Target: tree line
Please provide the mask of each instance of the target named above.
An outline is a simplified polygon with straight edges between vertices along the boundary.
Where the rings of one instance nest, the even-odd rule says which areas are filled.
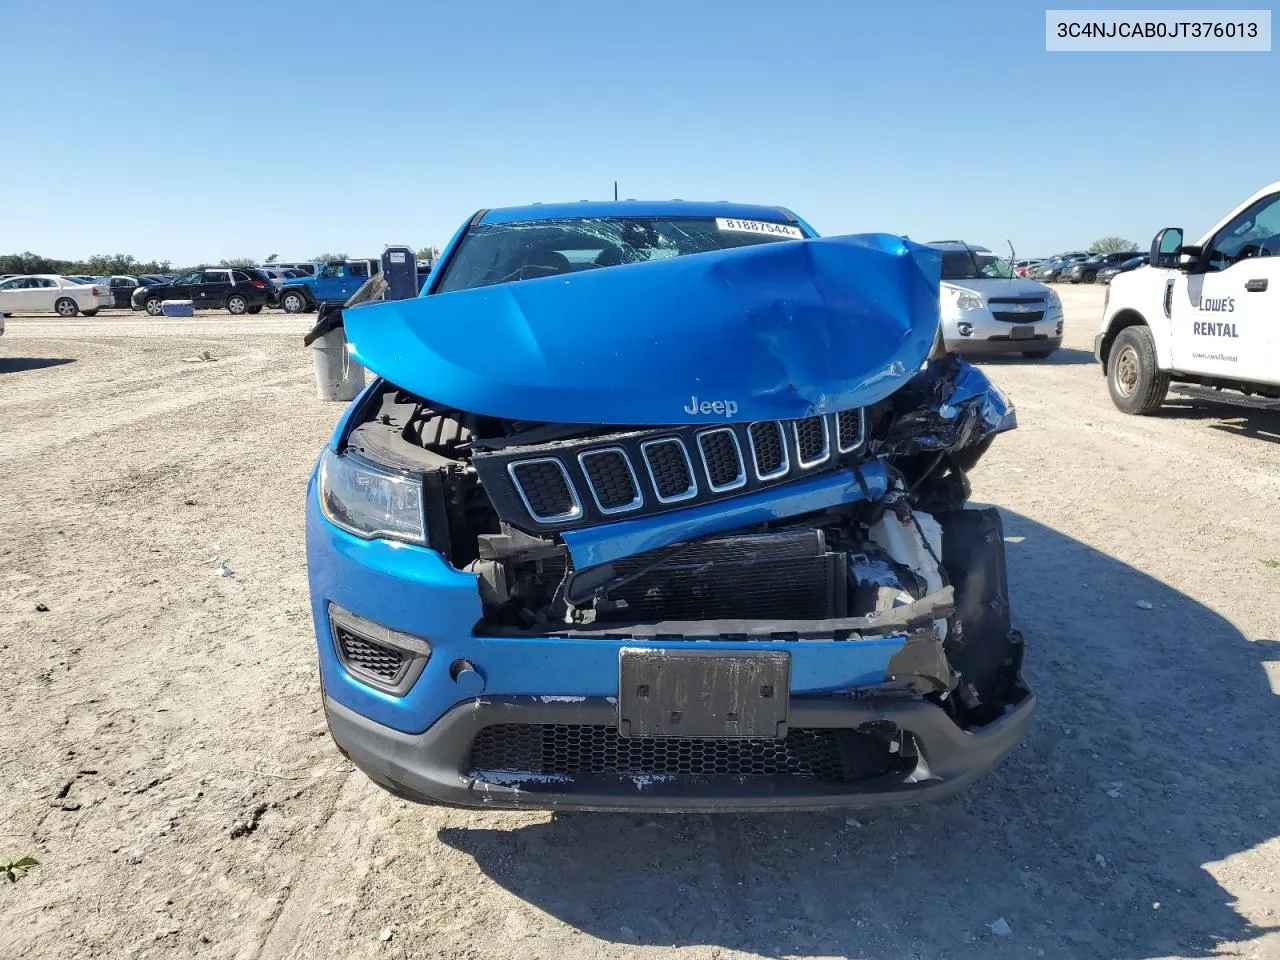
[[[0,254],[0,274],[45,274],[98,276],[183,273],[213,264],[196,264],[176,268],[170,260],[139,261],[131,255],[121,253],[96,255],[84,260],[72,260],[47,257],[28,251],[22,253]],[[234,268],[273,263],[279,259],[279,254],[272,254],[260,261],[250,257],[236,257],[220,260],[215,266]],[[349,259],[345,253],[324,253],[311,258],[308,262],[322,263],[327,261]],[[429,246],[417,250],[418,259],[435,260],[439,255],[439,247]]]

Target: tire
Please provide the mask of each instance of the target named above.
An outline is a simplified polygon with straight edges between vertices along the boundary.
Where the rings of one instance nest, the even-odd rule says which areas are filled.
[[[280,301],[280,306],[286,313],[295,314],[306,312],[309,306],[307,296],[299,290],[286,290],[281,294]]]
[[[76,316],[79,311],[79,307],[74,300],[68,297],[58,298],[54,305],[54,312],[61,317],[67,318]]]
[[[94,317],[99,313],[99,309],[93,309],[89,310],[85,310],[81,311],[82,315],[88,317]]]
[[[1089,271],[1084,273],[1081,278],[1082,282],[1091,284],[1095,282],[1097,278],[1096,272]]]
[[[1026,358],[1036,360],[1045,359],[1049,357],[1055,352],[1056,348],[1052,349],[1040,350],[1032,350],[1022,351],[1022,355]]]
[[[233,295],[227,298],[226,307],[229,312],[234,315],[242,315],[246,313],[248,309],[248,303],[242,295]]]
[[[1164,401],[1170,384],[1170,376],[1158,369],[1154,342],[1149,328],[1143,325],[1134,325],[1122,330],[1111,347],[1107,364],[1107,380],[1109,392],[1116,407],[1127,414],[1147,415],[1156,411]]]
[[[263,309],[263,305],[255,305],[247,308],[247,313],[252,315],[261,313]]]
[[[163,313],[162,300],[156,296],[145,301],[145,310],[150,316],[157,317],[161,316]]]

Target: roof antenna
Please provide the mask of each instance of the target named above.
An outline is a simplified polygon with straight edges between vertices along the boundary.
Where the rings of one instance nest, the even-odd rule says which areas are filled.
[[[615,179],[614,184],[614,196],[613,198],[615,202],[618,200],[618,183]]]

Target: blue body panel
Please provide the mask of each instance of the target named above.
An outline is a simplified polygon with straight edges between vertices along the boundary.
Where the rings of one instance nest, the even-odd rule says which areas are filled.
[[[882,497],[889,487],[888,472],[879,460],[858,467],[864,486],[859,485],[852,471],[842,471],[668,514],[563,532],[562,537],[578,570],[694,538],[795,516],[865,499],[867,493],[873,498]]]
[[[917,372],[932,346],[938,322],[939,254],[931,249],[885,234],[770,243],[376,304],[350,313],[344,323],[356,359],[394,384],[436,402],[479,414],[551,422],[644,425],[796,418],[868,405],[893,393]],[[698,409],[706,401],[720,403],[715,412]]]
[[[365,541],[335,528],[320,515],[312,477],[306,508],[307,558],[313,616],[316,623],[321,674],[327,695],[362,715],[398,731],[423,732],[453,706],[474,696],[474,691],[461,690],[450,676],[450,664],[461,657],[471,661],[485,680],[484,693],[560,697],[617,696],[619,651],[622,647],[649,646],[688,649],[689,642],[606,639],[568,639],[475,636],[472,631],[482,612],[475,575],[454,570],[435,551],[387,541]],[[354,680],[338,663],[327,627],[329,602],[388,627],[430,640],[434,651],[421,676],[403,698],[389,696]],[[817,694],[882,683],[890,659],[902,646],[906,637],[894,636],[878,639],[825,642],[752,641],[751,650],[777,649],[791,654],[791,692],[796,695]],[[698,642],[698,649],[742,650],[741,642]]]

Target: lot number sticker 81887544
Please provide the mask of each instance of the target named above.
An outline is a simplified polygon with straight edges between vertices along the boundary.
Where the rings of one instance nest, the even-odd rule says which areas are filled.
[[[774,236],[802,239],[804,235],[799,228],[791,225],[760,221],[724,218],[717,218],[716,223],[718,229],[724,231],[762,234]]]

